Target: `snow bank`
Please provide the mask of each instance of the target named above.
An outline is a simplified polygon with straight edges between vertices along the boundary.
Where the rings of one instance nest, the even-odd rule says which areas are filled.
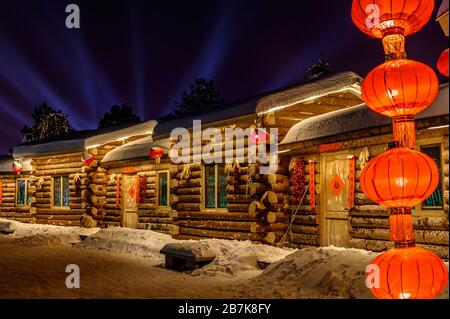
[[[0,238],[4,238],[9,240],[13,243],[25,245],[69,245],[80,241],[79,235],[85,235],[87,236],[99,231],[99,228],[89,228],[75,227],[59,226],[40,224],[33,224],[23,223],[15,221],[3,219],[0,219],[0,223],[1,227],[10,229],[15,231],[11,234],[7,235],[0,235]]]
[[[101,249],[117,253],[124,253],[152,259],[156,263],[160,263],[164,261],[164,256],[159,253],[162,248],[167,244],[172,243],[195,243],[199,254],[203,252],[214,252],[216,257],[211,263],[203,267],[192,272],[191,276],[208,276],[231,277],[254,276],[260,274],[261,270],[258,264],[258,260],[269,263],[277,261],[283,258],[295,250],[289,249],[283,249],[255,243],[248,241],[227,240],[219,239],[206,239],[197,241],[187,240],[177,240],[168,235],[152,231],[113,227],[114,228],[101,229],[76,246],[97,249]]]
[[[370,291],[365,287],[365,268],[378,253],[375,253],[360,249],[349,249],[330,246],[331,247],[309,248],[299,250],[288,256],[284,259],[268,266],[260,276],[251,280],[251,284],[256,289],[263,290],[272,296],[280,295],[293,298],[356,298],[361,299],[374,298]],[[446,290],[441,294],[440,298],[448,298],[448,284]]]

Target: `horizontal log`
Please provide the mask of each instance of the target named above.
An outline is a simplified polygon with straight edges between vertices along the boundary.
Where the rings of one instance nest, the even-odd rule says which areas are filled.
[[[188,210],[196,211],[200,211],[201,209],[201,203],[177,203],[176,206],[177,210],[180,211],[190,211]]]
[[[319,233],[319,227],[317,226],[307,225],[303,225],[293,224],[291,227],[291,229],[293,233],[306,234],[311,234],[318,235]]]
[[[181,228],[183,227],[198,228],[204,229],[223,230],[233,230],[237,231],[250,232],[251,227],[254,222],[236,221],[229,221],[207,220],[178,220],[175,224]]]
[[[199,203],[201,202],[201,198],[199,194],[198,196],[197,194],[195,195],[176,195],[178,203]]]
[[[317,245],[317,247],[320,243],[319,242],[319,236],[314,234],[307,234],[293,233],[292,236],[293,242],[298,244]]]
[[[246,221],[257,221],[257,219],[251,216],[247,213],[243,213],[221,212],[197,212],[177,211],[178,219],[193,219],[216,220],[228,220],[233,221],[237,220]]]
[[[248,212],[249,210],[249,205],[251,204],[241,203],[228,203],[227,206],[228,211],[233,212]]]

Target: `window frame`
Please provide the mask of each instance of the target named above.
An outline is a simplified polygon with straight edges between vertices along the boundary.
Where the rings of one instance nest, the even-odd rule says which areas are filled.
[[[156,195],[157,207],[165,208],[169,208],[171,206],[170,199],[170,174],[169,170],[160,170],[156,171]],[[160,192],[160,187],[159,183],[160,179],[160,174],[166,174],[167,178],[167,205],[161,205],[160,202],[160,196],[159,198]]]
[[[443,170],[440,176],[440,185],[442,190],[443,202],[443,207],[439,209],[423,209],[423,202],[413,207],[412,211],[412,215],[418,217],[441,217],[445,216],[445,203],[444,196],[445,188]],[[425,138],[417,140],[415,149],[418,151],[421,151],[421,147],[428,146],[440,146],[440,164],[442,169],[444,168],[444,164],[442,155],[443,153],[443,138],[437,137],[435,138]]]
[[[68,175],[60,175],[58,176],[52,176],[51,191],[51,205],[53,209],[69,210],[70,208],[70,179]],[[55,180],[56,178],[60,178],[60,182],[61,192],[60,197],[61,203],[63,203],[64,189],[64,178],[67,178],[69,183],[68,189],[69,195],[69,205],[67,206],[56,206],[55,203]]]
[[[227,212],[228,212],[228,208],[226,207],[222,207],[224,208],[217,207],[218,205],[218,193],[219,195],[218,188],[219,190],[218,183],[218,169],[219,165],[226,165],[222,164],[212,163],[214,164],[206,164],[202,165],[202,180],[203,184],[201,188],[201,207],[203,211]],[[206,168],[207,166],[211,166],[214,165],[215,169],[214,168],[215,180],[215,206],[214,208],[210,207],[206,207]],[[228,200],[227,203],[228,205]]]
[[[26,203],[28,202],[29,190],[29,178],[17,178],[16,181],[16,194],[15,205],[19,207],[29,207],[31,204],[31,196],[30,199],[30,203]],[[19,198],[18,193],[19,195],[19,181],[24,181],[25,183],[25,203],[23,204],[21,204],[18,202]]]

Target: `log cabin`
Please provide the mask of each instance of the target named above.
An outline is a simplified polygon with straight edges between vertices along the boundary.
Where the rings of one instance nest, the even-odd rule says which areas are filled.
[[[369,159],[385,150],[392,137],[390,121],[369,110],[360,98],[361,77],[351,72],[343,72],[328,77],[262,94],[227,105],[219,110],[161,122],[151,121],[125,127],[113,128],[108,131],[80,132],[56,141],[15,146],[11,157],[0,158],[0,217],[19,219],[26,222],[107,227],[129,227],[170,233],[174,238],[185,239],[218,238],[256,241],[274,245],[304,247],[333,245],[380,251],[390,247],[387,213],[384,208],[370,201],[361,191],[358,178],[362,168]],[[414,210],[414,219],[417,243],[437,252],[444,260],[448,258],[448,84],[441,86],[439,96],[431,107],[417,116],[417,147],[435,159],[441,170],[441,184],[432,197]],[[270,133],[273,128],[278,128],[277,170],[269,174],[259,174],[262,163],[249,160],[251,139],[244,136],[241,140],[227,137],[224,131],[237,128],[259,130]],[[172,129],[180,127],[189,131],[190,159],[197,157],[208,143],[222,150],[220,165],[201,162],[174,163],[169,156],[169,150],[181,139],[171,136]],[[195,144],[194,120],[201,120],[201,130],[216,128],[220,131],[219,141],[211,135]],[[223,158],[231,144],[233,155],[243,154],[244,162],[226,162]],[[26,164],[19,175],[10,172],[13,160]],[[163,156],[157,159],[149,158],[149,151],[156,147],[164,150]],[[84,152],[94,156],[94,162],[87,166],[80,160]]]

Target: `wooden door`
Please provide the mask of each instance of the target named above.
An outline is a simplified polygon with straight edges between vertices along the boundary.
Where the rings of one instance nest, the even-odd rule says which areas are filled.
[[[138,191],[137,186],[137,176],[123,175],[122,183],[123,183],[122,187],[123,191],[123,200],[124,198],[122,209],[122,226],[129,228],[137,228],[138,220],[137,209],[136,196]]]
[[[321,192],[320,196],[321,210],[321,222],[320,229],[322,246],[327,246],[331,245],[339,247],[348,247],[350,226],[348,210],[349,183],[348,178],[349,167],[347,154],[328,154],[321,157]]]

